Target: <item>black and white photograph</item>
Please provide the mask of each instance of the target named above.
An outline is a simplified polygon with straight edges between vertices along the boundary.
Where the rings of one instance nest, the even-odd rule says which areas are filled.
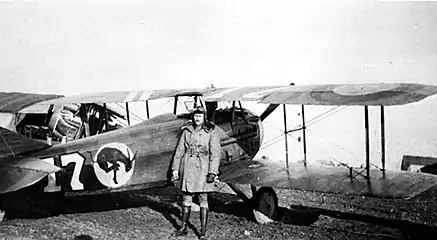
[[[0,240],[117,240],[121,239],[182,240],[225,240],[402,239],[435,239],[437,235],[437,1],[377,0],[318,0],[298,1],[276,0],[180,0],[84,1],[0,0]]]

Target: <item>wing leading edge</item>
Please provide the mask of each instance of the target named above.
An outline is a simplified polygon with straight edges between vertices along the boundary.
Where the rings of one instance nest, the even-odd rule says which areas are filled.
[[[220,169],[223,173],[219,176],[220,181],[241,184],[250,184],[260,186],[267,186],[276,188],[295,189],[309,191],[334,193],[376,197],[395,198],[410,198],[426,191],[432,187],[437,186],[437,176],[428,174],[407,172],[403,171],[386,171],[384,175],[379,169],[372,169],[369,181],[362,176],[352,172],[353,178],[350,177],[349,169],[344,167],[335,167],[311,165],[303,166],[305,165],[291,162],[289,172],[278,163],[262,160],[256,160],[252,161],[237,161],[224,166]]]
[[[5,112],[24,112],[28,113],[36,111],[35,109],[46,109],[50,104],[59,105],[64,105],[74,103],[105,103],[118,102],[116,103],[145,101],[178,96],[191,96],[195,95],[204,96],[205,101],[255,101],[268,104],[325,105],[401,105],[419,101],[437,93],[437,86],[431,85],[404,83],[377,83],[373,84],[341,84],[319,85],[304,85],[298,86],[294,85],[280,86],[248,87],[222,88],[204,88],[154,90],[134,91],[121,91],[97,93],[90,93],[64,97],[57,95],[25,94],[26,93],[0,93],[0,102],[4,104],[0,106],[0,111]],[[12,96],[11,94],[16,94],[22,99],[13,104],[6,104],[7,100]]]
[[[235,101],[239,100],[244,101],[256,101],[267,104],[285,104],[308,105],[366,105],[375,105],[379,106],[384,105],[402,105],[418,101],[437,93],[437,86],[431,85],[400,83],[383,83],[379,84],[341,84],[331,85],[309,85],[256,88],[238,88],[228,89],[205,97],[205,101]]]

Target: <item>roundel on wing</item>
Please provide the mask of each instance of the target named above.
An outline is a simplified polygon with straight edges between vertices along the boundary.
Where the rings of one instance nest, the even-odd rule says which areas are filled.
[[[135,156],[132,152],[128,146],[122,143],[113,142],[101,146],[95,155],[93,161],[93,167],[96,175],[99,181],[104,185],[108,187],[117,187],[121,186],[125,184],[129,181],[133,174],[135,163]]]
[[[360,96],[374,94],[381,94],[381,92],[393,91],[399,86],[396,84],[387,84],[383,85],[379,84],[364,84],[360,85],[342,85],[334,88],[333,91],[336,94],[344,96]]]

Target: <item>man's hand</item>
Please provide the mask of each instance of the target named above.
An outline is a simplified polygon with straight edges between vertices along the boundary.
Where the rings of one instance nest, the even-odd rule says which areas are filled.
[[[179,175],[177,170],[173,170],[171,180],[171,182],[174,182],[178,180],[179,179]]]
[[[215,175],[217,174],[212,173],[208,173],[207,176],[206,182],[209,183],[214,183],[215,181],[217,176]]]

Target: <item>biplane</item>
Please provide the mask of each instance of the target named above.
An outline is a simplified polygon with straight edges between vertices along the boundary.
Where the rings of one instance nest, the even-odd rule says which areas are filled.
[[[274,188],[281,188],[378,197],[411,198],[437,185],[437,176],[429,174],[387,170],[385,166],[384,107],[416,102],[437,93],[437,86],[417,84],[394,83],[390,84],[359,84],[252,87],[109,92],[72,96],[20,93],[0,93],[0,111],[3,117],[0,133],[0,209],[9,204],[4,196],[18,192],[32,194],[35,189],[44,194],[61,193],[65,196],[89,195],[160,187],[168,184],[170,166],[182,126],[190,119],[190,113],[176,114],[178,99],[192,96],[194,105],[206,106],[208,119],[214,123],[221,139],[222,153],[219,181],[226,183],[241,197],[254,208],[268,217],[273,218],[278,209],[277,197]],[[366,156],[364,169],[347,166],[321,166],[306,162],[305,125],[304,105],[331,105],[364,106],[365,116]],[[299,163],[291,163],[286,158],[286,165],[264,159],[254,159],[262,144],[263,138],[262,122],[283,103],[285,119],[285,104],[302,105],[302,125],[298,130],[303,132],[305,158]],[[368,108],[373,106],[381,108],[382,150],[381,169],[370,168]],[[174,98],[174,112],[149,118],[149,101],[164,98]],[[129,106],[131,102],[145,102],[148,119],[130,126]],[[267,106],[265,110],[259,117],[241,105],[242,101],[254,101]],[[125,103],[126,115],[108,106],[112,103]],[[253,197],[249,197],[239,188],[240,184],[252,185]],[[232,102],[232,108],[217,108],[217,102]],[[116,121],[125,119],[129,126],[123,127]],[[290,133],[285,123],[285,136]]]

